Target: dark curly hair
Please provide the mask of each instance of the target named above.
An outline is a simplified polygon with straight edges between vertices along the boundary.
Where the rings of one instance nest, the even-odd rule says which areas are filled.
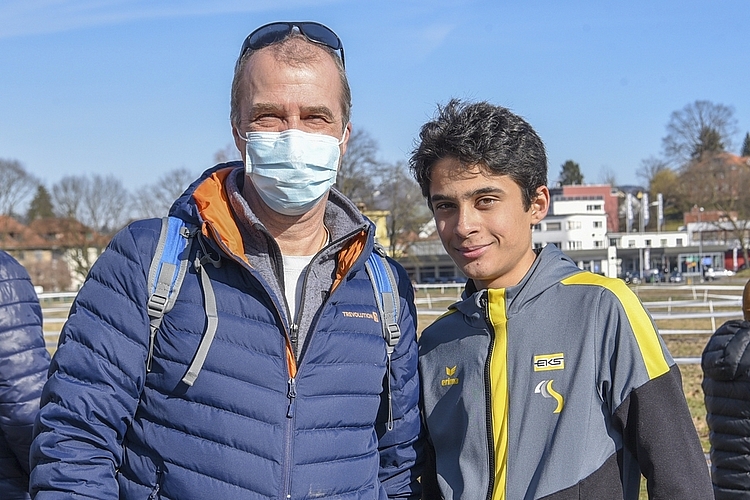
[[[453,98],[444,106],[439,106],[435,118],[422,126],[419,136],[419,143],[413,151],[409,162],[411,170],[431,208],[429,197],[431,170],[437,161],[447,158],[455,159],[467,168],[479,165],[498,175],[507,175],[518,184],[522,192],[525,210],[529,209],[537,194],[537,188],[547,184],[547,159],[543,143],[531,126],[523,119],[505,108],[485,102],[466,103]]]

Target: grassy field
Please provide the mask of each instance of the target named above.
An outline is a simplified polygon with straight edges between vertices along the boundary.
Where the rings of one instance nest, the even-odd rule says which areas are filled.
[[[727,291],[695,290],[687,286],[678,286],[670,284],[661,284],[656,286],[632,286],[633,290],[646,305],[651,304],[649,311],[656,316],[664,316],[667,311],[672,311],[676,317],[683,313],[704,313],[712,309],[716,311],[736,311],[738,319],[742,314],[739,307],[722,305],[722,299],[713,300],[711,296],[738,296],[742,293],[738,291]],[[708,433],[702,387],[702,372],[699,363],[679,364],[683,380],[683,388],[692,417],[704,451],[708,454],[709,448]],[[436,311],[443,310],[451,303],[457,299],[457,289],[446,288],[443,293],[437,288],[428,290],[421,290],[417,292],[418,308],[422,313],[419,318],[420,331],[437,318]],[[711,333],[664,334],[663,338],[674,358],[699,358]],[[702,318],[680,319],[665,318],[656,320],[657,326],[661,331],[701,330],[711,332],[729,318]],[[750,275],[740,275],[732,278],[725,278],[705,285],[731,285],[742,286],[747,282]],[[681,301],[694,301],[703,303],[676,307]],[[647,499],[644,481],[642,485],[641,499]],[[676,305],[669,308],[665,304]],[[428,305],[432,312],[427,313]]]

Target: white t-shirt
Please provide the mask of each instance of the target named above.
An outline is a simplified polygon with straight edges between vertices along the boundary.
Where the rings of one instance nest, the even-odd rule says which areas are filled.
[[[294,322],[295,314],[301,300],[303,289],[302,289],[305,272],[314,255],[306,256],[283,256],[285,296],[290,310],[291,322]]]

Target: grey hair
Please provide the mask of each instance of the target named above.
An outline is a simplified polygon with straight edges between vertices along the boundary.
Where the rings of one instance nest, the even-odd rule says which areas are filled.
[[[274,51],[274,57],[279,61],[292,65],[304,65],[311,64],[315,59],[310,47],[317,47],[327,52],[333,59],[338,70],[342,90],[340,98],[340,102],[342,113],[342,133],[349,122],[351,110],[351,91],[342,61],[335,50],[310,42],[300,33],[292,32],[287,37],[260,50],[269,48]],[[250,58],[257,50],[248,49],[236,62],[231,89],[230,112],[230,121],[235,128],[239,129],[239,110],[242,76]],[[300,40],[305,45],[299,45]]]

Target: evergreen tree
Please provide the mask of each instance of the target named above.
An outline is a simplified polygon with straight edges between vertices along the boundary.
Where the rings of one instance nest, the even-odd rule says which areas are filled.
[[[698,141],[695,145],[691,157],[694,159],[699,159],[703,154],[721,152],[725,150],[723,142],[720,133],[714,128],[710,126],[704,126],[699,133]]]
[[[559,178],[560,185],[583,185],[583,176],[580,170],[579,164],[571,160],[567,160],[562,166]]]
[[[741,152],[741,156],[746,157],[750,157],[750,132],[748,132],[745,137],[744,140]]]
[[[48,190],[41,184],[37,186],[37,191],[29,206],[26,217],[28,222],[32,221],[39,218],[47,218],[54,217],[54,212],[50,194]]]

